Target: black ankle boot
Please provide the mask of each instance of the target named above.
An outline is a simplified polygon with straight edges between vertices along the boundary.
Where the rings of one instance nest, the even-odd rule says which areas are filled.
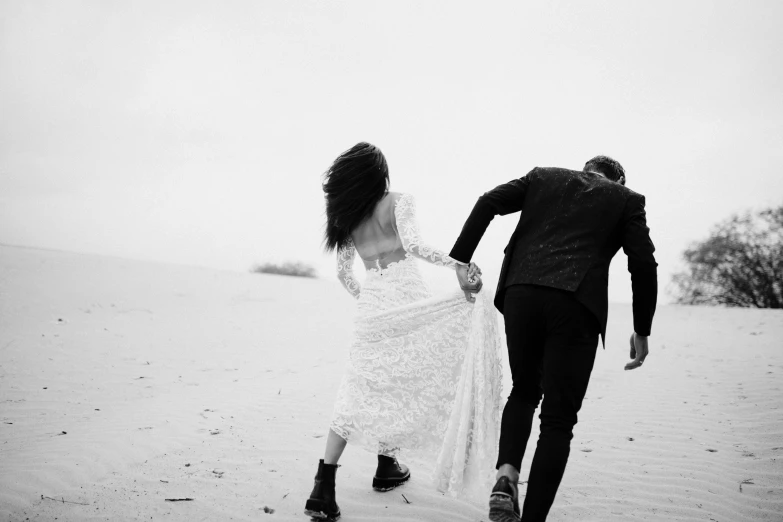
[[[396,458],[382,455],[378,455],[378,464],[373,481],[373,488],[377,491],[388,491],[406,482],[410,477],[410,472],[407,466],[398,462]]]
[[[306,503],[305,514],[314,518],[335,521],[339,519],[341,514],[339,507],[336,502],[335,487],[335,476],[338,465],[334,464],[325,464],[323,459],[320,459],[313,490],[309,498]]]

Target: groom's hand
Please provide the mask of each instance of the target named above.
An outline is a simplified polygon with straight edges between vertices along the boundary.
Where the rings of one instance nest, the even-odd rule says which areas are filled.
[[[625,365],[625,370],[631,370],[642,366],[643,363],[649,352],[648,343],[648,337],[639,335],[633,332],[630,339],[630,356],[633,360]]]
[[[458,265],[456,271],[458,282],[465,295],[467,301],[471,302],[475,302],[475,297],[472,293],[477,293],[482,289],[483,283],[479,275],[475,275],[475,270],[471,270],[469,275],[469,266]]]

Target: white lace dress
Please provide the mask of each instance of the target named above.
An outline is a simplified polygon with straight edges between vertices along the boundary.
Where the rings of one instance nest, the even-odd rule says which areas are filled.
[[[397,201],[394,210],[398,233],[405,251],[405,258],[381,269],[368,269],[364,284],[360,286],[353,273],[352,266],[356,251],[352,243],[337,251],[337,272],[345,287],[359,302],[350,357],[335,403],[331,429],[345,439],[376,453],[396,455],[399,450],[410,451],[432,459],[435,467],[434,480],[439,490],[457,495],[485,498],[494,480],[500,420],[501,360],[498,323],[491,296],[485,287],[478,295],[475,303],[468,303],[460,290],[444,297],[432,297],[417,266],[416,258],[454,270],[457,261],[421,242],[416,219],[414,199],[405,193]]]

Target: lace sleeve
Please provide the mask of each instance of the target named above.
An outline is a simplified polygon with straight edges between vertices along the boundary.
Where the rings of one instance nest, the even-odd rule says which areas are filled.
[[[395,203],[395,217],[397,229],[405,251],[414,256],[425,261],[439,266],[443,266],[455,269],[458,264],[463,264],[449,256],[443,252],[432,247],[423,242],[420,235],[416,214],[415,201],[411,195],[407,194],[403,194]]]
[[[353,264],[356,251],[353,241],[349,239],[347,244],[337,250],[337,271],[338,277],[345,288],[353,297],[358,298],[360,293],[361,286],[355,277],[353,270]]]

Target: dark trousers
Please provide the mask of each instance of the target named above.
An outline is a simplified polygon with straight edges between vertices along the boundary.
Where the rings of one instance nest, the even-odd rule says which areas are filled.
[[[547,287],[530,285],[513,285],[507,289],[504,304],[505,327],[513,386],[502,416],[499,456],[497,465],[510,464],[519,470],[530,434],[534,414],[543,395],[540,436],[532,463],[522,513],[522,522],[537,522],[545,520],[553,502],[567,463],[574,426],[585,395],[597,350],[599,327],[597,319],[569,292]]]

